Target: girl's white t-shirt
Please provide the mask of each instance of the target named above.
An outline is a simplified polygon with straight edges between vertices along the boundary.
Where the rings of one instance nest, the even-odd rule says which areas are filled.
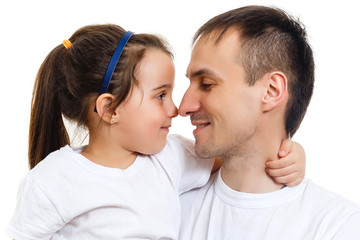
[[[203,186],[208,181],[213,163],[213,159],[200,159],[195,156],[193,148],[193,142],[178,135],[173,135],[168,137],[166,146],[160,153],[149,156],[138,156],[133,164],[128,168],[124,170],[106,167],[93,163],[80,154],[82,148],[74,149],[66,146],[52,153],[31,170],[23,181],[19,191],[17,207],[7,230],[11,237],[18,240],[27,239],[74,239],[78,240],[83,239],[89,240],[94,239],[177,239],[180,223],[181,212],[180,208],[179,195],[188,190]]]

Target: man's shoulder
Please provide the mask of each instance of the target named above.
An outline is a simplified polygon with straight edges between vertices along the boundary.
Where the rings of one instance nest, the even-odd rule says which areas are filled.
[[[332,237],[330,239],[354,239],[353,237],[360,233],[360,206],[354,202],[338,194],[328,190],[308,180],[306,191],[305,190],[304,195],[309,195],[307,200],[312,202],[309,211],[313,211],[315,219],[321,219],[321,224],[319,224],[319,229],[324,229],[324,236]]]
[[[322,206],[331,206],[344,211],[345,210],[349,210],[353,212],[360,211],[360,206],[354,202],[334,192],[328,190],[316,184],[310,180],[306,179],[307,183],[306,190],[305,188],[304,195],[308,198],[312,200],[313,204],[319,203],[317,204],[325,204]]]
[[[303,209],[311,213],[313,222],[318,223],[318,232],[323,231],[324,236],[332,236],[338,232],[343,232],[339,236],[349,232],[355,232],[354,223],[360,230],[360,222],[357,221],[360,219],[360,206],[352,201],[338,194],[328,190],[316,184],[309,180],[307,180],[307,185],[301,200],[304,202]]]
[[[332,239],[335,240],[343,240],[354,239],[355,236],[360,236],[360,211],[358,211],[348,217],[340,227],[338,231],[337,231],[335,235]]]

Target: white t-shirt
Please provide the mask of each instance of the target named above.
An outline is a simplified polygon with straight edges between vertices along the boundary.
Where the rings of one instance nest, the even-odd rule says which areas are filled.
[[[193,190],[180,196],[182,207],[182,221],[179,239],[224,240],[242,239],[249,240],[316,240],[334,239],[349,240],[360,239],[360,207],[338,195],[325,190],[306,179],[299,185],[295,187],[287,187],[275,192],[260,194],[253,194],[238,192],[230,188],[223,182],[219,171],[211,177],[208,184],[201,188]]]
[[[72,149],[68,146],[52,153],[31,170],[25,178],[20,189],[17,207],[14,215],[7,229],[10,236],[16,240],[31,239],[74,239],[78,240],[107,239],[177,239],[180,223],[181,212],[179,198],[180,194],[193,188],[205,185],[209,178],[213,160],[196,158],[193,151],[193,142],[182,137],[173,135],[168,137],[167,145],[160,153],[150,156],[138,156],[133,164],[125,170],[100,166],[88,160],[80,154],[81,149]]]

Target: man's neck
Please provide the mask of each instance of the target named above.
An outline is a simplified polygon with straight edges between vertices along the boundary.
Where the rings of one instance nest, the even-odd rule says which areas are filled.
[[[275,182],[265,171],[265,162],[269,160],[274,160],[278,159],[278,153],[283,135],[273,136],[276,135],[272,133],[268,135],[263,133],[263,135],[259,138],[255,139],[244,148],[246,150],[237,156],[232,156],[227,158],[223,158],[223,164],[221,172],[221,176],[225,183],[231,188],[237,191],[251,193],[263,193],[275,191],[281,189],[283,185]]]
[[[283,185],[275,182],[265,171],[265,167],[264,163],[249,164],[248,162],[244,164],[243,162],[239,163],[236,159],[225,159],[221,171],[221,176],[226,185],[235,190],[240,192],[253,193],[263,193],[275,191],[281,189]]]

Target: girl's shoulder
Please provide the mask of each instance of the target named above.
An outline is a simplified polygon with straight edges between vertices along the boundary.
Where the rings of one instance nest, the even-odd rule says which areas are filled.
[[[202,186],[208,181],[212,167],[214,163],[214,159],[202,159],[196,156],[194,146],[194,141],[179,135],[169,135],[167,138],[167,143],[163,150],[159,153],[154,155],[173,180],[178,188],[178,193],[180,194],[190,189]]]
[[[73,159],[78,157],[81,148],[72,148],[68,145],[67,145],[51,153],[34,167],[33,169],[29,171],[27,177],[35,180],[39,178],[52,178],[69,170],[73,168],[74,163]]]
[[[192,155],[195,155],[194,150],[194,140],[186,138],[180,135],[176,134],[172,134],[167,137],[167,141],[166,145],[162,151],[175,152],[184,152],[188,153]]]
[[[197,159],[194,148],[194,141],[190,139],[184,137],[180,135],[174,134],[172,134],[167,136],[167,141],[165,147],[158,153],[154,155],[156,159],[157,159],[161,162],[166,162],[166,164],[170,164],[174,166],[176,166],[176,168],[180,167],[179,164],[181,165],[186,164],[186,162],[194,160],[192,159]]]

